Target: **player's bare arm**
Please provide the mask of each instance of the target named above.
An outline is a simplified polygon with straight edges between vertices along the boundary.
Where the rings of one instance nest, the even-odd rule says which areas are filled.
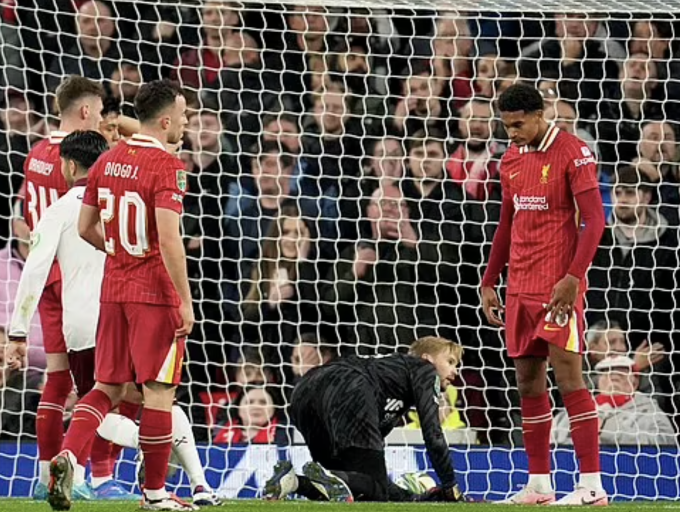
[[[164,264],[181,301],[180,310],[182,325],[176,332],[177,337],[188,336],[193,328],[194,318],[191,295],[186,266],[186,255],[180,232],[180,214],[171,210],[157,207],[155,213],[159,239],[159,247]]]
[[[89,205],[83,204],[81,208],[78,223],[78,231],[81,238],[102,252],[106,252],[105,247],[105,241],[101,227],[99,209]]]
[[[483,311],[488,322],[494,326],[503,327],[504,323],[500,315],[503,313],[503,308],[495,288],[499,276],[508,263],[510,255],[511,232],[513,219],[514,207],[512,200],[508,195],[504,193],[499,224],[492,243],[492,248],[487,268],[482,283],[481,291]]]

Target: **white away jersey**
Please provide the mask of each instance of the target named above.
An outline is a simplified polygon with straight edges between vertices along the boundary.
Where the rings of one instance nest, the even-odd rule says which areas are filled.
[[[10,326],[9,335],[26,337],[52,265],[56,256],[62,273],[63,330],[68,351],[78,351],[94,347],[100,306],[101,285],[106,255],[95,249],[79,236],[77,226],[85,186],[76,186],[47,209],[32,233],[31,248],[22,273],[15,301],[15,307]]]

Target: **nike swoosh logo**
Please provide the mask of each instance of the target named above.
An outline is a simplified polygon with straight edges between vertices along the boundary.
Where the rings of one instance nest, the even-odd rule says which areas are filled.
[[[510,175],[510,179],[513,179],[517,177],[521,172],[517,172],[515,173],[511,173]]]
[[[584,505],[593,505],[601,501],[604,498],[600,498],[593,500],[587,500],[584,498],[581,499],[581,504]]]
[[[562,327],[554,327],[549,325],[545,325],[544,328],[544,330],[549,331],[561,331],[562,329]]]
[[[546,498],[536,502],[536,505],[542,505],[553,502],[553,499],[551,498]]]

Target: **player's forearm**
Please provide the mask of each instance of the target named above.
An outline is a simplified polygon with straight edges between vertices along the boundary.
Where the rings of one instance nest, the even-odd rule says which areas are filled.
[[[120,115],[118,119],[119,125],[119,130],[121,134],[125,137],[130,137],[140,131],[140,124],[138,120],[128,116]]]
[[[567,273],[579,279],[585,278],[584,277],[597,251],[605,226],[604,212],[600,192],[596,189],[592,189],[576,195],[576,200],[584,226],[579,235],[576,252]]]
[[[79,230],[79,234],[82,239],[94,247],[99,251],[106,252],[105,245],[105,241],[100,223],[86,228],[82,230]]]
[[[172,237],[161,239],[159,245],[162,258],[167,271],[182,303],[187,304],[191,302],[191,294],[188,279],[185,250],[181,237],[178,232],[177,235]]]
[[[514,205],[511,200],[504,197],[499,224],[494,237],[487,267],[482,280],[482,286],[487,287],[491,287],[495,286],[503,270],[509,261],[511,241],[512,219],[514,212]]]

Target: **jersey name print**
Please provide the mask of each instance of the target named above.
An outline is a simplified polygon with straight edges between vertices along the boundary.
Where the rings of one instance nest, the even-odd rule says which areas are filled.
[[[508,294],[536,294],[549,296],[555,284],[565,276],[575,254],[580,226],[575,199],[576,194],[598,187],[596,160],[585,143],[576,137],[551,125],[537,148],[511,146],[502,159],[501,168],[501,180],[504,194],[510,194],[514,207],[508,281]]]
[[[160,253],[155,214],[157,208],[166,208],[181,214],[184,195],[180,175],[183,171],[183,163],[176,157],[168,153],[158,141],[152,138],[136,135],[101,156],[90,172],[83,203],[99,209],[108,257],[106,261],[101,302],[127,302],[179,306],[180,300],[165,267]]]

